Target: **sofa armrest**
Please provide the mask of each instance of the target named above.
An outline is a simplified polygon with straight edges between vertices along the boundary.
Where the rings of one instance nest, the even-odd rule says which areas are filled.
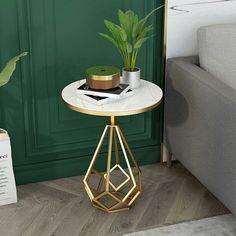
[[[177,75],[181,80],[181,77],[186,77],[190,80],[196,81],[203,84],[211,89],[215,90],[215,92],[229,100],[233,102],[236,102],[236,90],[225,83],[221,80],[215,77],[203,69],[199,66],[199,61],[197,56],[194,56],[190,57],[185,57],[173,58],[168,60],[168,78],[175,77],[176,80]],[[173,79],[172,81],[173,85],[175,82]],[[168,85],[168,80],[167,83]]]
[[[221,81],[202,69],[197,64],[197,59],[189,58],[176,58],[168,60],[168,70],[166,83],[165,104],[165,137],[164,142],[171,153],[218,198],[236,215],[236,144],[236,90]]]

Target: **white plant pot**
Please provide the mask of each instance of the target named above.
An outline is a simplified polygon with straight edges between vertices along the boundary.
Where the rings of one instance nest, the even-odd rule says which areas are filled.
[[[141,72],[140,68],[134,68],[137,70],[133,71],[127,71],[124,67],[122,70],[122,75],[123,83],[128,84],[129,84],[131,89],[135,89],[139,87],[141,83],[140,76],[140,70]]]
[[[15,180],[14,176],[12,163],[11,148],[10,139],[6,130],[0,128],[0,170],[1,174],[0,197],[0,206],[17,202],[17,197]]]

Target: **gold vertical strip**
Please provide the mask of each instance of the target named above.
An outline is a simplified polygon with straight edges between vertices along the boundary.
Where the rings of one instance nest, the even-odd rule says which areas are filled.
[[[164,76],[166,73],[166,66],[165,68],[166,64],[167,50],[167,38],[168,22],[168,0],[165,0],[164,17],[164,23],[163,38],[163,54],[164,66],[165,70],[164,71]]]
[[[167,36],[168,24],[168,0],[164,0],[164,6],[165,4],[164,13],[164,18],[163,37],[163,74],[162,78],[161,85],[163,92],[164,96],[162,106],[162,110],[161,129],[161,134],[160,132],[161,138],[160,157],[160,162],[163,163],[164,147],[163,149],[164,135],[164,113],[165,105],[164,107],[165,95],[165,84],[167,73],[167,40],[168,34]]]
[[[108,149],[107,166],[106,181],[106,191],[109,192],[109,188],[110,176],[111,160],[112,150],[112,145],[113,133],[113,129],[115,128],[111,127],[110,128],[109,146]]]

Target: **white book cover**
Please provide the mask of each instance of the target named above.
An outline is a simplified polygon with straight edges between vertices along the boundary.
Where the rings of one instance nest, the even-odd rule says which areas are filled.
[[[17,202],[17,194],[15,180],[13,169],[11,151],[10,139],[6,131],[0,129],[0,206]]]
[[[107,97],[118,98],[127,92],[130,88],[131,87],[127,84],[120,84],[119,87],[113,88],[114,89],[102,90],[97,90],[89,88],[86,84],[87,83],[83,83],[78,89],[77,87],[77,93],[80,94],[92,95],[94,96]]]
[[[133,95],[133,91],[132,90],[128,90],[126,93],[121,96],[115,98],[107,97],[99,97],[91,95],[79,94],[78,93],[78,98],[89,102],[95,105],[103,105],[113,102],[129,97]]]

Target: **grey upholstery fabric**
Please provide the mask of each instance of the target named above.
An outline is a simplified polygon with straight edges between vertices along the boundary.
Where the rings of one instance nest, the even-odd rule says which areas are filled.
[[[168,72],[166,84],[165,109],[165,143],[171,153],[192,173],[220,200],[236,215],[236,90],[199,67],[197,58],[189,57],[191,58],[177,58],[168,60]]]
[[[198,44],[199,52],[200,66],[213,75],[236,89],[236,24],[229,24],[225,25],[216,25],[203,27],[198,30]]]

